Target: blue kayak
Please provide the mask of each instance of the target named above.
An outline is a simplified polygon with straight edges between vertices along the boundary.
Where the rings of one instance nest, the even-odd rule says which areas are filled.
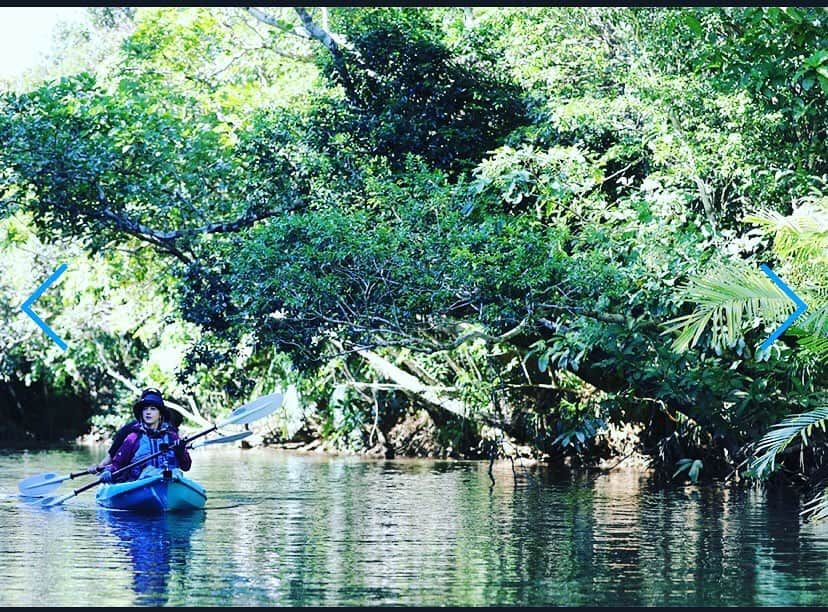
[[[154,469],[145,471],[138,480],[122,483],[105,484],[99,487],[96,497],[97,504],[107,508],[144,513],[175,512],[190,511],[204,508],[206,501],[206,490],[199,484],[185,477],[180,469],[164,471]]]

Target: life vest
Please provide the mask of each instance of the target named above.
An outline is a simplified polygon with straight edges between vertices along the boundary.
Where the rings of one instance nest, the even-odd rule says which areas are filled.
[[[160,451],[163,444],[170,445],[173,441],[171,431],[165,422],[158,431],[153,431],[142,427],[138,430],[139,436],[138,446],[130,462],[134,463],[145,457],[152,455]],[[152,466],[164,469],[173,469],[178,468],[179,464],[174,452],[169,450],[132,468],[129,475],[130,480],[137,479],[143,470],[148,466]]]

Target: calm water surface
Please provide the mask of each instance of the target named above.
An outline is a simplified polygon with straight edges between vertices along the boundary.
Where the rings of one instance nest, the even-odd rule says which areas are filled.
[[[571,479],[537,471],[519,470],[516,487],[508,464],[496,467],[496,484],[492,487],[485,462],[380,461],[300,455],[268,450],[206,448],[195,451],[191,476],[209,490],[206,510],[193,515],[150,518],[96,508],[93,490],[82,493],[59,508],[43,509],[26,504],[16,496],[19,479],[46,471],[66,475],[100,458],[105,449],[0,453],[0,606],[172,606],[429,605],[710,606],[828,605],[828,526],[800,524],[797,505],[782,496],[770,498],[755,490],[688,488],[665,491],[649,487],[645,475],[624,471]],[[55,494],[65,494],[89,480],[79,479],[65,482]]]

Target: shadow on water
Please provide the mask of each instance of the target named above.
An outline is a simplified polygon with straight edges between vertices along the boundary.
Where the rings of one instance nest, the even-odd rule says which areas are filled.
[[[117,539],[117,547],[126,553],[133,567],[133,589],[136,595],[135,604],[157,606],[168,604],[169,582],[172,569],[186,566],[190,553],[192,536],[202,528],[205,520],[205,511],[185,513],[166,513],[158,515],[142,515],[129,512],[98,509],[97,514],[100,521],[106,525]]]

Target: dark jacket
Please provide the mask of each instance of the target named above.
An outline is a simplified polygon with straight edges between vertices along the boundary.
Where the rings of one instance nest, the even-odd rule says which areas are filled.
[[[179,439],[178,433],[167,423],[163,423],[157,431],[150,430],[144,427],[136,428],[128,434],[113,458],[111,464],[104,469],[114,472],[123,468],[143,456],[147,456],[161,450],[163,444],[171,444]],[[152,459],[135,466],[126,474],[121,474],[116,480],[120,482],[129,481],[137,479],[143,469],[150,465],[158,467],[180,468],[187,472],[191,466],[191,458],[185,447],[181,446],[174,451],[168,451]]]
[[[113,441],[108,451],[109,457],[113,458],[121,446],[128,435],[133,432],[141,430],[141,425],[138,420],[133,420],[122,427],[117,431],[113,438]]]

